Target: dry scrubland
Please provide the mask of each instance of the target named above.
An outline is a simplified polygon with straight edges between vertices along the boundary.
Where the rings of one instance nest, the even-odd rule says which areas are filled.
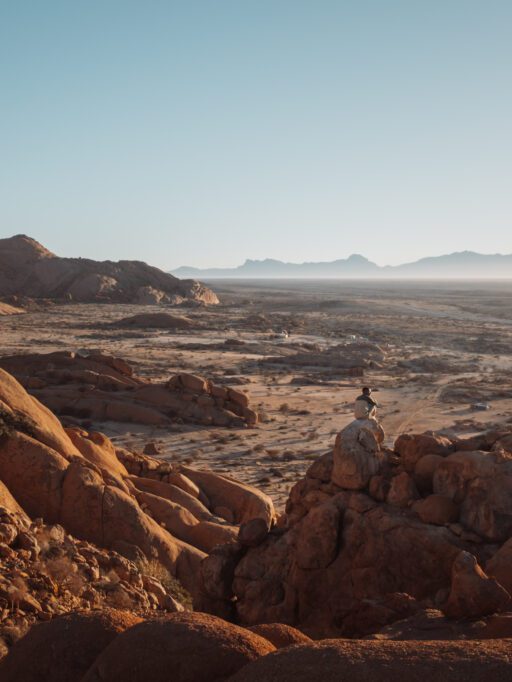
[[[352,401],[363,382],[377,388],[376,399],[383,405],[379,413],[389,444],[401,433],[441,429],[449,435],[470,435],[485,426],[507,422],[512,418],[512,284],[508,283],[400,283],[312,281],[238,282],[215,281],[210,283],[223,302],[218,306],[200,309],[126,305],[50,305],[23,315],[2,317],[2,355],[98,349],[129,361],[139,376],[162,382],[178,371],[198,374],[221,386],[230,386],[247,393],[252,407],[260,412],[261,423],[254,429],[177,424],[163,427],[112,422],[94,422],[94,426],[113,438],[116,444],[142,450],[148,442],[154,442],[160,458],[177,463],[187,463],[225,473],[257,486],[272,497],[278,509],[282,508],[291,485],[301,477],[312,460],[332,447],[335,434],[351,420]],[[179,317],[175,324],[158,318],[149,328],[144,315],[158,310]],[[470,405],[481,402],[489,404],[490,410],[476,411]],[[142,313],[143,320],[119,321]],[[63,415],[64,420],[75,424],[76,417]],[[283,329],[291,333],[287,339],[278,335]]]

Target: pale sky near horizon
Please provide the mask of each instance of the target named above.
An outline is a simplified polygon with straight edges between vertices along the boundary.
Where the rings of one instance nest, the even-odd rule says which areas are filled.
[[[60,255],[108,259],[140,259],[168,270],[184,264],[202,267],[238,265],[247,258],[275,258],[293,262],[331,260],[359,252],[382,266],[465,249],[488,253],[512,253],[512,0],[203,0],[72,0],[0,0],[0,237],[26,232]]]

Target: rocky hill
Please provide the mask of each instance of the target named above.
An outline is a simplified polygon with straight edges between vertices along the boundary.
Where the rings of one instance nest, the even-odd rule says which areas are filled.
[[[164,383],[154,383],[135,374],[131,365],[122,359],[104,354],[99,349],[81,353],[62,351],[45,354],[31,354],[0,357],[0,367],[12,374],[33,395],[55,413],[71,422],[86,420],[134,423],[165,427],[177,422],[236,427],[255,426],[258,421],[258,413],[250,407],[248,397],[243,391],[213,384],[201,376],[183,373],[173,375]]]
[[[218,303],[217,296],[208,288],[195,280],[182,280],[140,261],[102,262],[79,258],[61,258],[52,253],[36,241],[24,235],[18,235],[0,240],[0,297],[20,296],[35,299],[43,298],[81,302],[108,302],[149,304],[158,303],[178,304],[189,301],[210,304]]]
[[[511,431],[490,432],[465,440],[452,440],[431,433],[399,436],[392,451],[382,447],[384,433],[374,420],[356,420],[339,433],[333,451],[316,460],[290,493],[283,527],[267,532],[256,520],[247,546],[237,543],[214,549],[202,565],[204,592],[203,608],[246,624],[277,621],[294,625],[317,637],[364,636],[428,608],[441,610],[447,619],[477,619],[502,611],[512,611],[512,435]],[[485,637],[483,625],[478,634]]]

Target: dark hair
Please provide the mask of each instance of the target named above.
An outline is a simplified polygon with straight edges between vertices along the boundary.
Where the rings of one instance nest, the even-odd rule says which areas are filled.
[[[362,392],[365,393],[370,393],[371,391],[372,390],[368,387],[363,387]]]

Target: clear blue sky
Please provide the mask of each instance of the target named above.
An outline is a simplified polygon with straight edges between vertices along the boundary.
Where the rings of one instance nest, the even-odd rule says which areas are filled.
[[[328,260],[358,252],[381,264],[392,264],[454,250],[512,253],[512,2],[508,0],[165,0],[0,0],[0,237],[24,231],[59,254],[103,259],[138,258],[162,267],[234,265],[250,258],[272,257],[290,261]]]

